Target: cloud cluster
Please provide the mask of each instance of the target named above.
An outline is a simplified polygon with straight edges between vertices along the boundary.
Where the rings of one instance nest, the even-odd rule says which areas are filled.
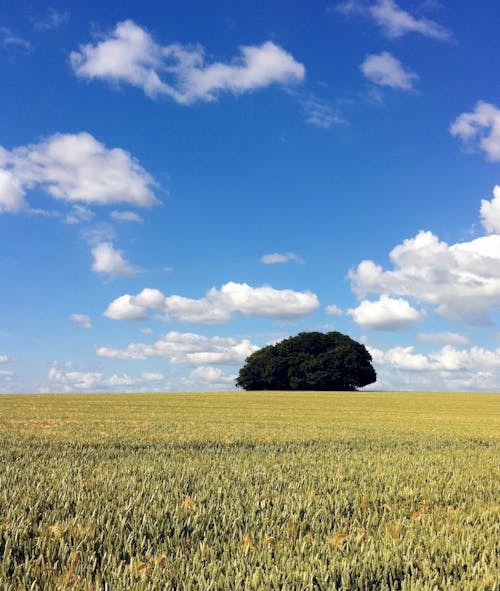
[[[75,390],[102,390],[130,388],[149,389],[144,387],[145,382],[149,383],[161,381],[165,379],[164,375],[160,373],[142,373],[139,378],[133,378],[128,373],[120,374],[114,374],[107,379],[102,372],[92,372],[76,371],[67,366],[62,368],[58,364],[54,364],[51,368],[48,376],[50,381],[62,387],[65,392],[71,392]]]
[[[152,192],[156,185],[154,180],[129,153],[119,148],[108,149],[87,132],[76,134],[56,134],[45,139],[38,143],[19,147],[9,151],[0,146],[0,211],[17,212],[27,207],[25,197],[27,192],[37,189],[42,190],[55,199],[79,204],[98,205],[125,203],[140,207],[151,206],[159,202]]]
[[[126,360],[145,360],[151,358],[162,357],[169,358],[171,362],[176,364],[185,363],[205,365],[210,364],[241,364],[251,354],[259,348],[246,339],[239,339],[215,336],[211,338],[192,333],[182,333],[171,331],[152,344],[142,343],[132,343],[123,349],[104,347],[97,348],[96,353],[99,357]]]
[[[316,295],[309,292],[300,292],[286,289],[278,290],[268,286],[252,287],[245,283],[228,282],[219,289],[212,287],[202,299],[192,299],[177,295],[166,296],[158,290],[147,288],[135,296],[128,294],[119,297],[109,304],[105,314],[108,318],[119,320],[145,320],[150,310],[155,310],[163,314],[165,320],[174,320],[207,324],[227,322],[236,311],[248,315],[256,315],[283,318],[289,318],[309,314],[319,307],[319,303]]]
[[[405,300],[401,298],[392,298],[382,294],[378,301],[371,301],[365,300],[360,303],[358,307],[350,309],[347,312],[353,319],[356,324],[361,327],[374,330],[386,330],[390,331],[406,329],[413,323],[421,319],[421,313],[414,308]]]
[[[420,231],[415,238],[408,239],[393,249],[389,255],[393,265],[392,270],[385,270],[370,260],[365,260],[349,272],[352,288],[360,298],[370,293],[405,296],[435,306],[438,313],[453,321],[462,321],[485,325],[489,322],[488,311],[499,306],[500,299],[500,235],[493,234],[475,239],[471,241],[449,245],[430,232]]]
[[[500,367],[500,348],[493,350],[477,347],[473,347],[466,349],[459,349],[451,345],[446,345],[437,351],[426,355],[415,353],[413,347],[394,347],[385,351],[368,346],[377,370],[378,377],[376,387],[404,389],[443,390],[493,390],[498,388],[498,383]]]
[[[148,32],[130,20],[117,23],[113,32],[94,45],[90,44],[81,45],[78,51],[71,52],[70,61],[76,76],[88,79],[101,79],[116,83],[127,83],[142,89],[148,97],[167,96],[180,104],[188,105],[198,101],[214,101],[222,91],[240,94],[277,83],[288,84],[303,80],[306,68],[280,47],[269,41],[259,46],[240,46],[240,56],[228,64],[220,62],[206,63],[204,50],[200,45],[188,46],[177,43],[164,46],[157,44]]]
[[[394,89],[412,90],[414,81],[418,79],[417,75],[405,69],[399,60],[398,60],[388,52],[384,51],[379,55],[374,54],[368,55],[364,61],[360,66],[363,75],[372,82],[378,85],[384,86],[388,86]]]
[[[467,147],[477,144],[486,154],[489,160],[494,161],[500,161],[500,109],[492,104],[480,101],[476,105],[474,111],[460,114],[450,127],[450,133],[454,136],[459,137]]]
[[[394,0],[379,0],[373,4],[369,5],[357,0],[348,0],[337,5],[336,10],[348,16],[363,16],[369,18],[377,25],[388,38],[395,39],[410,33],[416,33],[421,35],[439,40],[449,40],[451,36],[450,32],[436,22],[426,18],[417,18],[410,13],[400,8]]]

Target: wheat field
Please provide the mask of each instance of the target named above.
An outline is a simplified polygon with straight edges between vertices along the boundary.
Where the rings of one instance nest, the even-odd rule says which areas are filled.
[[[218,393],[97,395],[0,395],[0,589],[151,590],[490,590],[500,590],[500,396],[495,394],[433,393],[278,393]]]

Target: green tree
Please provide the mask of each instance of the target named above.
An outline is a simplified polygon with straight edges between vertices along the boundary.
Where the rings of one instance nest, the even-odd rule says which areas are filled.
[[[237,378],[236,385],[246,390],[333,390],[352,391],[376,381],[376,373],[371,364],[372,358],[365,346],[338,332],[321,333],[317,332],[303,332],[294,337],[286,339],[274,345],[265,346],[248,357]]]

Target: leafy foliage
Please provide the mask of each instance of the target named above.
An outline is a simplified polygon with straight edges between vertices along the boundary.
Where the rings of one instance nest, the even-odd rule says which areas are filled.
[[[240,371],[236,384],[246,390],[305,390],[328,391],[352,391],[376,381],[376,374],[371,364],[371,356],[364,346],[349,337],[338,332],[321,333],[317,332],[304,332],[274,345],[266,346],[248,357],[244,366]]]

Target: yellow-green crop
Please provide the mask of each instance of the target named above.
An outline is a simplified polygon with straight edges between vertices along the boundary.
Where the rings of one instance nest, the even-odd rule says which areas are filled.
[[[243,393],[119,395],[0,396],[0,589],[149,590],[385,590],[500,590],[500,395],[449,393]]]

